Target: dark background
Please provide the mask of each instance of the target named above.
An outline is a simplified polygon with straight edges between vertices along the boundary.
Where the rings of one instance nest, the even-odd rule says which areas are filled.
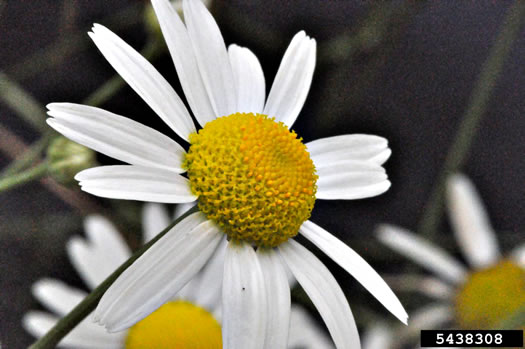
[[[405,262],[377,243],[373,236],[375,225],[384,221],[415,230],[467,105],[477,77],[500,28],[511,1],[483,1],[375,2],[335,0],[329,1],[286,1],[270,0],[253,2],[217,0],[212,8],[227,43],[237,43],[251,48],[261,60],[269,88],[287,45],[294,34],[302,28],[318,42],[318,63],[307,102],[293,129],[307,141],[345,133],[365,133],[381,135],[389,140],[393,153],[386,166],[393,188],[377,198],[356,201],[317,201],[311,219],[347,242],[381,272],[405,271]],[[138,50],[145,45],[147,36],[142,20],[141,8],[147,3],[140,1],[49,1],[0,1],[0,69],[11,80],[19,84],[42,105],[59,101],[80,102],[115,73],[86,35],[94,21],[106,25]],[[83,286],[65,256],[64,244],[72,234],[82,234],[81,222],[82,212],[65,203],[38,182],[0,194],[0,341],[5,349],[27,347],[33,340],[19,325],[23,312],[40,307],[30,294],[31,284],[41,277],[48,276]],[[474,182],[483,197],[504,251],[523,239],[524,210],[525,98],[525,39],[522,30],[510,53],[479,128],[470,131],[477,133],[463,170]],[[172,135],[138,96],[127,86],[102,106],[109,110],[135,119]],[[383,319],[394,320],[362,287],[325,258],[320,257],[336,273],[359,322],[359,307],[369,307]],[[133,243],[139,223],[121,211],[123,206],[137,213],[138,204],[90,198],[105,214],[112,215],[120,227],[131,232],[127,237]],[[12,107],[0,100],[0,124],[29,145],[38,139],[38,133],[18,117]],[[171,59],[165,52],[153,62],[164,76],[180,90]],[[457,250],[444,216],[436,240],[457,255]],[[11,160],[6,149],[0,149],[0,167],[6,166]],[[410,300],[400,296],[410,310]],[[110,163],[109,159],[100,156],[99,161]],[[129,11],[123,18],[117,16],[123,11]]]

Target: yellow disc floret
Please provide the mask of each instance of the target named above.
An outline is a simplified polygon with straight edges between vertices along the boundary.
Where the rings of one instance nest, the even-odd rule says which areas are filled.
[[[459,325],[465,329],[492,329],[508,316],[518,310],[520,307],[525,306],[525,270],[508,260],[504,260],[494,266],[472,273],[469,277],[457,296],[456,301],[456,314]]]
[[[208,122],[199,132],[190,135],[190,148],[186,156],[184,166],[188,171],[192,192],[199,197],[198,205],[200,210],[217,223],[230,239],[246,241],[260,246],[273,247],[296,235],[301,224],[308,219],[314,204],[317,178],[314,165],[305,146],[293,131],[290,132],[282,122],[278,123],[265,115],[237,113]]]
[[[202,308],[185,301],[173,301],[165,304],[150,315],[132,327],[128,333],[125,344],[125,349],[142,349],[146,348],[165,349],[222,349],[222,343],[221,328],[219,324],[211,314]]]

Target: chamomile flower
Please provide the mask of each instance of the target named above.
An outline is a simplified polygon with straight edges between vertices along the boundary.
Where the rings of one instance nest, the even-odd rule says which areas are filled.
[[[215,282],[215,278],[222,277],[223,252],[215,256],[207,267],[207,272],[203,272],[185,287],[171,300],[127,331],[109,333],[102,327],[86,319],[61,341],[59,347],[118,349],[143,348],[200,348],[205,349],[222,348],[220,325],[220,282]],[[69,241],[67,249],[70,258],[82,279],[90,289],[94,288],[132,255],[129,249],[113,225],[101,216],[89,216],[85,221],[86,239],[77,237]],[[37,337],[41,337],[58,322],[59,317],[66,314],[87,295],[85,291],[69,286],[59,280],[49,279],[42,279],[33,284],[33,295],[54,314],[34,310],[25,315],[23,324],[27,331]],[[299,305],[292,305],[290,329],[289,348],[328,349],[333,347],[331,343],[307,313]],[[146,204],[143,211],[144,240],[148,241],[152,238],[169,223],[169,218],[163,207],[157,204]],[[178,205],[176,213],[188,208]]]
[[[102,197],[172,203],[198,202],[199,211],[188,216],[155,244],[124,272],[102,297],[94,318],[113,332],[133,325],[166,302],[194,277],[222,243],[226,242],[222,291],[223,344],[225,348],[285,348],[288,335],[290,312],[290,293],[286,273],[288,267],[319,310],[338,348],[356,348],[360,345],[356,326],[348,303],[339,285],[328,270],[314,255],[292,238],[300,233],[333,259],[359,281],[388,309],[404,323],[408,316],[397,298],[373,268],[345,244],[308,219],[316,199],[357,199],[379,195],[389,188],[390,183],[382,165],[392,153],[382,137],[360,134],[329,137],[304,144],[290,128],[300,112],[311,84],[315,63],[316,43],[302,31],[295,35],[285,53],[269,94],[265,99],[265,80],[259,61],[250,50],[234,45],[226,47],[218,26],[204,5],[196,0],[183,1],[185,25],[167,0],[154,0],[153,5],[189,106],[202,128],[197,132],[188,110],[168,82],[138,53],[107,28],[96,24],[90,35],[107,60],[173,131],[190,144],[188,152],[177,143],[159,132],[124,117],[94,107],[65,103],[50,103],[48,123],[59,132],[77,142],[129,164],[98,167],[80,172],[77,177],[83,190]]]
[[[491,329],[519,308],[525,305],[525,244],[518,245],[508,256],[502,256],[498,246],[496,236],[479,196],[470,180],[462,175],[454,175],[448,181],[448,204],[450,219],[459,246],[471,268],[465,266],[439,247],[412,233],[394,226],[383,226],[379,229],[378,238],[383,243],[437,275],[439,277],[420,276],[412,277],[412,282],[416,282],[418,289],[436,301],[412,314],[411,328],[419,333],[419,329],[439,328],[452,321],[456,327],[463,329]]]

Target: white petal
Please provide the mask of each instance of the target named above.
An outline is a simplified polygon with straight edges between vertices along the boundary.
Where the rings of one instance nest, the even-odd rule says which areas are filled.
[[[214,252],[223,235],[214,225],[211,221],[207,221],[202,213],[198,212],[189,216],[174,227],[160,239],[127,269],[119,277],[103,296],[95,312],[95,320],[106,326],[110,332],[122,330],[131,326],[148,315],[176,294],[202,267]]]
[[[512,253],[511,256],[518,265],[523,266],[521,267],[525,268],[525,244],[522,244],[515,248]]]
[[[316,167],[338,161],[347,160],[357,160],[371,162],[381,166],[387,160],[392,151],[388,148],[388,142],[385,138],[373,135],[361,134],[351,134],[349,135],[342,135],[318,139],[305,144]]]
[[[273,249],[268,249],[258,248],[257,255],[263,274],[267,297],[267,319],[266,334],[264,342],[264,348],[287,348],[289,325],[290,327],[290,312],[291,306],[290,293],[290,289],[286,272],[279,256]]]
[[[175,207],[173,215],[173,219],[176,219],[183,215],[185,213],[194,206],[195,206],[195,203],[180,203],[182,204],[177,204]]]
[[[226,249],[228,242],[225,236],[224,237],[211,258],[202,270],[199,276],[199,286],[192,295],[192,299],[195,299],[196,303],[202,306],[206,309],[212,310],[217,308],[221,302],[224,264]]]
[[[160,204],[152,203],[147,203],[143,205],[142,217],[143,239],[143,243],[146,243],[152,239],[167,227],[170,223],[169,215],[165,206]]]
[[[201,77],[191,42],[186,29],[177,12],[169,2],[168,0],[153,0],[152,4],[159,22],[166,42],[175,65],[176,71],[188,103],[200,125],[203,126],[208,122],[214,120],[216,115],[212,107]],[[182,8],[181,2],[177,2],[180,8]]]
[[[479,195],[470,180],[466,177],[462,175],[455,175],[450,177],[447,183],[449,214],[456,238],[467,260],[473,267],[482,268],[492,265],[500,258],[500,254],[495,233],[490,224],[489,219]]]
[[[392,347],[393,337],[394,334],[392,330],[388,328],[385,324],[379,323],[371,326],[367,329],[363,336],[362,345],[362,349],[376,349],[383,348],[387,349]]]
[[[241,349],[263,348],[267,321],[267,297],[262,270],[255,252],[249,244],[231,242],[227,245],[224,267],[224,276],[222,293],[223,297],[222,332],[224,349]]]
[[[377,237],[381,242],[425,268],[436,273],[445,279],[456,284],[462,283],[466,276],[466,271],[464,267],[444,250],[434,245],[418,236],[398,227],[387,225],[383,225],[379,227]]]
[[[106,332],[102,327],[86,321],[83,321],[69,332],[60,342],[58,347],[70,347],[86,349],[121,349],[124,341],[125,333],[121,333],[111,334]],[[24,328],[35,337],[39,338],[43,336],[58,322],[59,318],[50,314],[42,312],[32,311],[24,315],[22,322]]]
[[[237,103],[236,98],[236,93],[231,66],[224,41],[216,22],[205,6],[199,1],[183,1],[184,16],[188,32],[202,79],[210,100],[213,109],[217,117],[229,115],[236,112]]]
[[[127,244],[115,227],[108,219],[98,215],[89,215],[84,221],[84,227],[87,237],[93,248],[110,268],[111,273],[131,256],[131,251]],[[109,271],[104,277],[104,278],[110,275]]]
[[[317,308],[327,327],[335,344],[338,349],[349,348],[357,349],[361,347],[357,328],[353,316],[346,298],[338,283],[327,268],[310,252],[305,248],[295,241],[291,239],[279,246],[280,253],[298,281]]]
[[[237,112],[254,113],[263,113],[265,97],[265,80],[262,68],[257,58],[249,49],[235,45],[230,45],[228,51],[237,93]]]
[[[79,237],[74,237],[68,241],[66,248],[68,254],[71,262],[80,275],[83,280],[90,289],[94,289],[108,276],[131,256],[131,251],[122,237],[111,223],[106,219],[101,216],[91,215],[86,218],[84,224],[87,240]]]
[[[350,274],[359,282],[393,314],[401,321],[406,324],[408,315],[396,296],[385,282],[377,273],[366,261],[347,245],[325,230],[310,221],[305,221],[300,228],[300,233],[314,244]]]
[[[191,202],[197,199],[191,192],[188,179],[168,170],[157,168],[151,168],[133,165],[115,165],[113,166],[102,166],[89,169],[79,172],[74,178],[78,180],[82,190],[97,196],[110,198],[169,203]]]
[[[281,121],[289,127],[292,126],[303,106],[310,88],[314,71],[316,58],[316,41],[305,35],[303,30],[294,36],[284,55],[270,91],[263,113],[271,117],[275,117],[277,121]]]
[[[103,26],[95,24],[89,34],[101,52],[108,61],[119,74],[144,100],[161,118],[164,122],[168,125],[183,139],[188,140],[188,135],[195,131],[195,127],[187,110],[180,98],[171,86],[149,62],[130,46],[109,30]]]
[[[170,169],[180,173],[185,172],[181,167],[185,152],[183,148],[173,140],[157,131],[125,117],[97,108],[83,105],[67,103],[53,103],[48,105],[48,114],[54,117],[47,120],[48,124],[56,130],[72,140],[114,158],[130,164]]]
[[[290,323],[288,344],[288,348],[321,349],[330,349],[335,348],[331,342],[329,337],[325,335],[325,331],[318,326],[314,320],[304,309],[297,305],[292,304],[291,309]]]
[[[346,161],[336,162],[328,166],[316,167],[316,170],[319,177],[316,184],[318,188],[316,195],[317,199],[327,199],[331,200],[338,199],[343,199],[347,200],[364,198],[376,196],[384,192],[389,188],[391,184],[388,180],[384,169],[379,165],[368,162],[361,161],[345,160]]]
[[[52,311],[61,316],[65,315],[71,311],[79,302],[83,300],[86,295],[86,293],[78,289],[69,286],[59,280],[46,278],[45,279],[41,279],[34,283],[32,287],[32,293],[42,304]]]

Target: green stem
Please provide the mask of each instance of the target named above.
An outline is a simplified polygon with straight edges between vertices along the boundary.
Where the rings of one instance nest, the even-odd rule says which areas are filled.
[[[71,311],[56,323],[54,327],[50,330],[42,337],[29,347],[29,349],[39,349],[54,348],[60,341],[66,335],[94,310],[99,301],[105,292],[122,273],[136,260],[152,246],[156,242],[182,220],[189,215],[197,211],[197,205],[173,222],[153,239],[135,252],[132,256],[108,277]]]
[[[37,159],[40,155],[45,149],[48,145],[51,138],[49,134],[45,135],[33,144],[22,154],[7,166],[0,174],[0,178],[5,178],[18,172],[24,169]]]
[[[47,162],[43,162],[38,165],[32,168],[25,171],[6,178],[0,179],[0,192],[6,191],[31,181],[42,178],[48,174],[48,166]]]
[[[0,71],[0,99],[6,103],[10,107],[14,110],[27,122],[36,130],[42,132],[48,132],[49,129],[45,122],[46,115],[44,110],[39,103],[20,86],[14,81],[8,78],[6,74]]]
[[[517,37],[523,24],[523,18],[525,14],[525,1],[517,0],[508,11],[502,30],[498,35],[487,59],[483,65],[482,69],[473,91],[466,111],[460,124],[456,137],[449,150],[442,169],[427,204],[417,231],[431,239],[435,237],[443,211],[445,190],[447,178],[452,174],[460,170],[464,163],[487,107],[492,92],[514,41]]]

